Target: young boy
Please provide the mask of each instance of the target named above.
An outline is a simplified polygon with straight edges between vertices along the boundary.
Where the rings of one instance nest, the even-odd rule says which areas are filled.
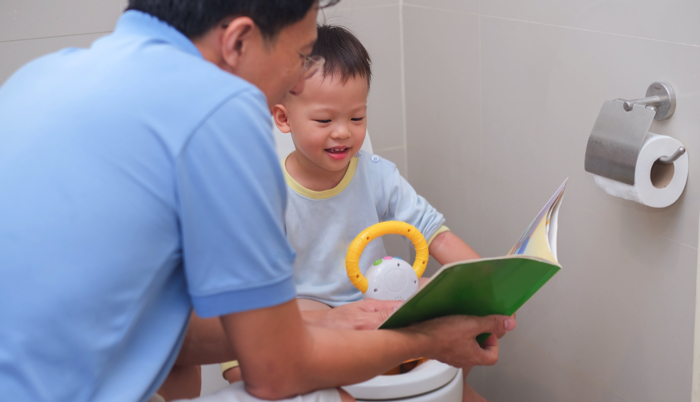
[[[302,93],[289,93],[282,103],[273,108],[274,121],[282,132],[291,134],[296,149],[281,162],[288,187],[288,202],[285,220],[287,235],[297,253],[293,271],[301,310],[330,308],[362,299],[362,294],[352,284],[346,275],[345,260],[348,245],[361,231],[378,222],[394,220],[410,223],[423,233],[429,245],[430,254],[441,264],[479,257],[472,249],[444,226],[444,218],[402,178],[394,164],[380,157],[361,151],[367,128],[367,99],[371,76],[369,55],[360,42],[346,29],[335,26],[320,26],[313,54],[326,58],[323,71],[306,81]],[[361,256],[360,267],[364,272],[373,262],[385,256],[386,252],[380,238],[370,243]],[[484,400],[465,383],[464,401]],[[239,379],[238,369],[231,369],[224,374],[229,381]]]

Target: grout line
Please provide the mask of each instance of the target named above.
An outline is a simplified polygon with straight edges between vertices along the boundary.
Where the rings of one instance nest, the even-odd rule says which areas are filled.
[[[28,38],[8,40],[0,41],[0,43],[18,42],[35,40],[48,39],[57,38],[72,37],[92,35],[99,34],[108,34],[114,32],[110,30],[111,31],[104,31],[74,34],[58,35],[32,38]]]
[[[590,29],[567,26],[533,21],[502,17],[482,15],[482,17],[501,20],[533,24],[537,25],[567,29],[584,32],[602,34],[626,38],[645,40],[661,43],[685,46],[700,48],[700,45],[687,43],[670,41],[646,37],[623,34]]]
[[[693,357],[693,363],[691,381],[691,402],[700,402],[700,253],[698,257],[699,258],[696,273],[696,294],[695,317],[694,334]],[[698,249],[700,249],[700,238],[699,240]]]
[[[457,13],[467,15],[472,15],[476,16],[480,15],[477,11],[477,13],[470,12],[444,8],[427,6],[411,4],[406,4],[406,6],[416,8],[429,9],[431,10],[444,11],[452,13]]]
[[[349,7],[345,7],[331,8],[331,10],[340,12],[348,10],[361,10],[372,9],[383,8],[401,6],[401,2],[397,2],[399,3],[391,4],[373,5],[365,6]]]
[[[400,71],[401,89],[402,123],[403,145],[406,163],[406,170],[405,177],[407,181],[409,179],[410,169],[408,154],[407,127],[406,89],[405,66],[405,55],[404,32],[404,25],[403,14],[404,0],[400,0],[399,7],[399,28],[400,50]]]
[[[532,24],[559,28],[585,32],[603,34],[621,37],[645,40],[662,43],[700,48],[700,44],[685,43],[652,38],[647,37],[630,35],[583,28],[574,27],[528,20],[514,18],[502,17],[490,15],[486,15],[479,13],[474,13],[426,6],[416,5],[406,5],[406,6],[418,8],[428,9],[453,13],[458,13],[468,15],[478,15],[481,17],[517,22],[528,23]]]

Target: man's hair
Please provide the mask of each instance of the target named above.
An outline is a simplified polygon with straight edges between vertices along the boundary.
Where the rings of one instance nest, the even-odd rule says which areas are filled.
[[[191,39],[200,37],[219,24],[226,18],[243,16],[251,18],[259,28],[263,36],[268,40],[272,39],[285,27],[303,19],[313,5],[317,4],[322,8],[337,4],[340,0],[302,0],[129,0],[128,10],[138,10],[149,14],[169,24],[186,36]]]
[[[318,26],[318,37],[311,55],[319,55],[325,58],[325,62],[322,73],[324,78],[329,75],[339,74],[343,83],[349,79],[359,76],[366,79],[369,87],[371,79],[371,60],[367,51],[358,39],[347,29],[341,26],[325,25]]]

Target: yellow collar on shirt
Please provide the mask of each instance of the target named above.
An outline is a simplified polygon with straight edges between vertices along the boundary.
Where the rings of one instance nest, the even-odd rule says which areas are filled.
[[[352,158],[348,168],[344,176],[338,185],[334,188],[322,191],[316,191],[305,188],[294,179],[288,172],[286,168],[286,161],[289,155],[282,160],[281,163],[282,170],[287,184],[292,190],[305,197],[312,199],[318,199],[318,200],[331,198],[341,193],[350,183],[356,171],[358,160],[357,155]]]

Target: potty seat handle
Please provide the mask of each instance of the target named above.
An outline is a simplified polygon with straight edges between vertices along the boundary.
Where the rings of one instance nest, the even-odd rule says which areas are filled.
[[[373,240],[387,234],[396,234],[405,236],[412,242],[415,247],[416,253],[416,258],[412,267],[419,279],[425,271],[429,257],[429,248],[427,243],[420,231],[413,226],[405,222],[395,221],[388,221],[375,224],[361,232],[350,244],[346,257],[346,268],[348,276],[352,283],[356,287],[363,293],[367,292],[369,285],[367,278],[363,275],[359,267],[360,257],[366,246]]]

